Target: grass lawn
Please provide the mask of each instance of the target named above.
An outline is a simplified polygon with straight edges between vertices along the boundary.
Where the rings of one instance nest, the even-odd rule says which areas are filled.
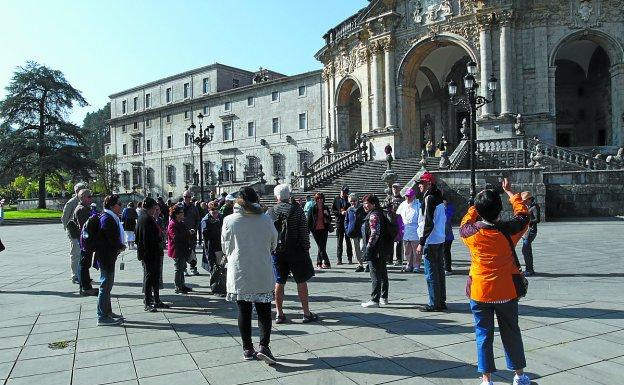
[[[62,211],[53,210],[45,209],[38,209],[22,210],[18,211],[12,208],[5,208],[4,213],[4,219],[30,219],[41,218],[60,218],[62,214]]]

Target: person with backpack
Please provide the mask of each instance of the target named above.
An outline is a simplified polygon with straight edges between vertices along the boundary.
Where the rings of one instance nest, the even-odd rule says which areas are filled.
[[[405,196],[406,200],[401,203],[398,208],[397,214],[401,216],[404,224],[403,237],[403,244],[404,260],[406,264],[401,271],[408,272],[420,273],[421,261],[421,255],[417,254],[416,250],[419,243],[418,228],[418,223],[420,208],[420,203],[416,197],[416,191],[409,187],[405,192]]]
[[[362,257],[362,251],[361,247],[362,235],[361,231],[363,222],[366,215],[363,206],[359,203],[359,199],[355,193],[351,193],[349,196],[349,202],[351,206],[348,208],[345,217],[345,232],[348,237],[353,240],[354,251],[359,265],[356,267],[355,272],[370,272],[368,264],[364,268],[364,261]]]
[[[222,255],[221,234],[223,222],[219,212],[217,202],[209,202],[207,205],[207,212],[201,222],[201,230],[203,242],[203,253],[202,266],[209,272],[213,271],[215,264],[219,264]]]
[[[81,246],[81,255],[79,263],[79,294],[82,296],[98,296],[98,290],[92,287],[91,278],[89,272],[92,262],[93,252],[89,250],[83,249]],[[81,189],[78,194],[80,202],[74,211],[73,220],[78,226],[82,230],[91,215],[92,194],[90,190],[86,189]]]
[[[79,263],[81,255],[81,250],[79,241],[80,237],[80,229],[72,219],[76,207],[78,206],[79,202],[78,194],[80,190],[87,188],[87,184],[82,182],[75,184],[74,189],[75,195],[67,201],[64,206],[61,221],[70,243],[70,259],[71,279],[73,283],[78,284],[79,280],[78,276],[79,272]]]
[[[138,219],[136,229],[136,234],[137,256],[143,267],[144,310],[148,312],[156,312],[158,308],[170,308],[160,300],[159,292],[161,268],[161,259],[164,254],[161,241],[162,237],[161,230],[154,218],[154,214],[159,208],[156,201],[150,197],[146,197],[142,203],[142,211]]]
[[[135,232],[136,224],[138,219],[138,215],[134,202],[129,202],[124,210],[123,210],[121,218],[122,221],[128,248],[130,251],[135,249],[134,243],[135,239]]]
[[[398,227],[397,235],[394,241],[384,252],[388,264],[393,264],[393,256],[396,255],[396,260],[394,263],[395,266],[402,266],[403,262],[403,246],[402,239],[404,223],[400,215],[398,215],[397,211],[400,205],[404,201],[404,197],[401,194],[401,185],[395,182],[392,186],[392,194],[387,196],[384,202],[388,219],[393,223],[395,223]]]
[[[274,298],[275,280],[272,265],[272,252],[277,246],[277,232],[271,219],[264,211],[263,207],[259,203],[259,197],[252,187],[244,187],[239,191],[239,195],[234,208],[235,212],[224,219],[221,238],[223,249],[228,259],[226,301],[235,302],[238,308],[238,324],[243,346],[243,360],[260,359],[271,365],[278,363],[269,348],[272,324],[271,309],[271,303]],[[252,331],[251,324],[253,307],[255,307],[260,331],[259,349],[256,351],[252,342]]]
[[[269,209],[268,214],[273,221],[278,232],[278,242],[273,254],[273,266],[275,281],[276,325],[288,321],[283,311],[284,288],[290,273],[297,285],[297,290],[303,311],[302,322],[307,323],[319,320],[318,316],[309,310],[308,291],[307,281],[315,275],[314,269],[309,253],[310,243],[306,217],[304,211],[298,204],[289,202],[291,195],[290,187],[286,184],[279,184],[273,190],[278,204]]]
[[[317,268],[326,269],[330,269],[331,265],[326,251],[328,234],[333,231],[332,226],[332,220],[331,213],[325,203],[325,198],[324,194],[319,192],[315,194],[315,203],[308,218],[308,229],[312,234],[318,248],[317,261]]]
[[[190,267],[187,272],[185,265],[184,276],[195,276],[200,274],[197,268],[197,259],[195,253],[195,249],[197,236],[197,232],[200,226],[201,217],[198,209],[192,201],[192,191],[188,190],[183,193],[183,201],[182,203],[184,216],[182,221],[190,231],[193,242],[189,257],[187,261]]]
[[[347,259],[349,264],[353,263],[352,259],[353,253],[350,237],[346,236],[344,224],[346,212],[349,207],[348,197],[349,193],[349,187],[345,185],[341,189],[340,195],[334,198],[332,205],[332,213],[335,217],[336,223],[337,251],[337,265],[342,265],[343,263],[342,259],[343,249],[343,240],[346,245],[346,251]]]
[[[474,319],[477,348],[478,370],[482,375],[482,385],[493,385],[492,374],[496,369],[493,351],[493,338],[495,330],[495,316],[505,352],[507,367],[515,372],[512,385],[528,385],[532,382],[524,372],[526,361],[520,327],[518,323],[518,299],[527,291],[521,280],[527,280],[522,275],[519,261],[515,251],[515,246],[527,229],[531,216],[527,207],[523,202],[521,194],[514,194],[510,182],[505,178],[502,183],[503,190],[508,197],[513,209],[513,217],[509,220],[501,220],[502,202],[499,192],[489,189],[483,190],[476,195],[474,205],[470,207],[461,222],[460,231],[461,238],[468,248],[471,256],[471,263],[466,288],[466,294],[470,300],[470,307]]]
[[[116,314],[112,311],[111,300],[111,292],[114,284],[115,266],[118,255],[126,249],[124,235],[124,230],[120,220],[121,208],[122,207],[119,196],[115,195],[110,195],[104,198],[104,213],[99,217],[97,231],[90,231],[89,238],[96,238],[95,255],[95,260],[100,269],[100,285],[98,298],[97,313],[98,318],[97,325],[100,326],[120,324],[124,322],[124,318]]]
[[[442,311],[446,310],[446,286],[444,268],[444,244],[446,237],[446,214],[441,191],[437,188],[435,176],[429,172],[424,172],[416,182],[423,197],[420,203],[420,211],[418,219],[418,227],[419,243],[416,250],[417,254],[423,256],[428,292],[429,302],[420,310],[425,312]]]
[[[364,239],[364,244],[363,257],[369,263],[372,286],[371,299],[367,302],[362,303],[361,306],[367,308],[374,308],[388,304],[388,295],[389,285],[386,261],[380,253],[382,249],[387,243],[393,241],[388,236],[388,221],[382,210],[379,199],[375,194],[368,194],[363,197],[363,205],[364,209],[367,214],[363,222],[362,229],[362,235]]]

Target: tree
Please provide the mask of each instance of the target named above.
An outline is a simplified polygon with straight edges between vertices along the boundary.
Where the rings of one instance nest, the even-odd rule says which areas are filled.
[[[104,107],[95,112],[89,113],[84,118],[82,127],[85,138],[85,143],[90,150],[90,159],[100,159],[104,154],[104,145],[110,141],[110,137],[109,126],[106,120],[110,119],[110,103],[107,103]]]
[[[112,194],[120,187],[120,175],[117,170],[117,157],[114,155],[106,155],[99,159],[95,182],[93,185],[93,189],[95,193],[102,193],[106,195]]]
[[[46,177],[63,171],[88,179],[90,172],[97,167],[96,163],[87,157],[88,149],[85,145],[84,138],[79,127],[67,120],[68,113],[74,105],[84,106],[88,105],[81,93],[70,85],[60,71],[30,61],[24,66],[18,67],[6,89],[7,95],[0,105],[0,174],[8,170],[25,175],[32,175],[38,182],[38,208],[45,208],[46,188]]]

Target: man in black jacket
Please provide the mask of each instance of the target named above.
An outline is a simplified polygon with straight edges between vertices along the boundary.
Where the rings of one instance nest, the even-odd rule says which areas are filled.
[[[144,273],[144,278],[143,282],[145,311],[156,312],[158,308],[168,308],[168,306],[161,301],[159,295],[159,286],[161,270],[160,262],[164,253],[161,242],[162,238],[162,233],[154,218],[155,213],[159,208],[156,201],[152,198],[148,197],[143,200],[143,210],[139,217],[136,228],[136,237],[137,253],[138,259],[142,262]]]
[[[280,324],[286,321],[283,308],[284,287],[290,273],[297,284],[298,295],[302,305],[303,313],[303,323],[312,322],[318,320],[318,316],[309,310],[307,281],[315,275],[313,266],[309,254],[310,243],[306,215],[298,204],[290,202],[290,196],[291,192],[289,186],[285,184],[280,184],[273,190],[278,203],[267,212],[276,225],[278,232],[278,242],[284,241],[283,248],[279,245],[273,256],[274,270],[276,280],[275,291],[276,313],[276,323]],[[284,234],[280,231],[284,218],[286,222],[285,239],[281,239]]]
[[[79,263],[79,294],[83,296],[98,296],[98,290],[92,287],[89,269],[92,264],[93,253],[86,250],[81,250],[81,255]],[[91,191],[87,189],[81,189],[78,193],[78,197],[80,202],[74,211],[73,220],[77,225],[81,230],[91,215],[91,204],[93,200]]]
[[[349,194],[349,189],[346,185],[341,188],[341,194],[335,198],[334,198],[332,206],[332,212],[336,219],[337,251],[337,265],[342,265],[343,240],[346,244],[347,257],[349,264],[352,264],[352,247],[350,239],[345,233],[344,223],[347,210],[350,206],[348,198]]]

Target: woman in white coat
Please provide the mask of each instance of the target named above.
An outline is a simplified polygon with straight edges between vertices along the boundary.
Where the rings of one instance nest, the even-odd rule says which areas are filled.
[[[238,324],[243,344],[243,356],[245,360],[251,360],[257,357],[271,365],[277,363],[269,348],[272,323],[271,310],[271,303],[274,298],[274,278],[271,251],[275,249],[277,242],[277,232],[272,221],[260,205],[257,193],[252,188],[247,187],[240,189],[234,208],[234,213],[224,218],[221,237],[223,251],[227,258],[227,300],[236,302],[238,307]],[[259,349],[255,351],[251,336],[252,304],[256,309],[260,333]]]

